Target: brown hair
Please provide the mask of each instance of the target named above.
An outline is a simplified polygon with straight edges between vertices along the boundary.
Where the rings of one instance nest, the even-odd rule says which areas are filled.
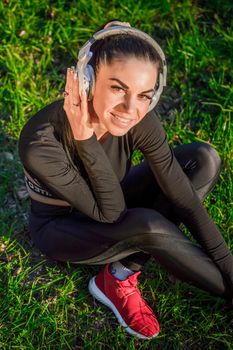
[[[117,34],[103,38],[94,42],[91,47],[92,57],[88,64],[92,66],[96,74],[98,72],[98,68],[101,63],[111,65],[114,59],[124,57],[134,57],[148,61],[154,63],[158,68],[161,73],[162,71],[162,64],[161,57],[152,45],[138,36],[125,33]],[[112,20],[99,28],[99,30],[103,29],[107,26],[108,28],[111,27],[110,23],[116,20]]]

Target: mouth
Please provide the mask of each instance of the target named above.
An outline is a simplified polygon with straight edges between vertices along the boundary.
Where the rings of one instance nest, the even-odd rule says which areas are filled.
[[[133,122],[134,120],[130,118],[122,117],[121,117],[118,115],[114,113],[110,112],[112,122],[117,126],[125,128],[129,127],[129,126],[134,123]]]

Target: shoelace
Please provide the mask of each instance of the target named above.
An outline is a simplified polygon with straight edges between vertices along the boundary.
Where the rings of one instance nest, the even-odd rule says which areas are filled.
[[[147,309],[148,307],[139,290],[137,287],[137,281],[129,281],[130,285],[128,286],[120,286],[119,288],[120,292],[119,294],[123,296],[125,300],[123,307],[126,305],[129,297],[134,294],[138,294],[139,306],[142,310],[142,308],[146,308]]]

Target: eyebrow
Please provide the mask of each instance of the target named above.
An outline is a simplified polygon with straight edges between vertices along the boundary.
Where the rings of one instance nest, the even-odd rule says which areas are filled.
[[[112,77],[113,78],[109,78],[109,80],[118,82],[124,89],[129,89],[129,87],[124,83],[120,80],[116,78]],[[141,94],[147,93],[154,92],[154,89],[151,89],[141,92]]]

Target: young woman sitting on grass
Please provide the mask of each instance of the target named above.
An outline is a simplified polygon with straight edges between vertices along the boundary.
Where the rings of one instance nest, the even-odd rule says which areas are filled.
[[[128,23],[110,22],[92,37],[80,51],[77,71],[73,66],[67,70],[64,99],[47,106],[28,121],[21,133],[19,148],[20,156],[25,170],[27,187],[31,198],[30,229],[34,242],[44,254],[56,260],[87,264],[106,264],[102,271],[89,281],[89,290],[92,295],[112,310],[127,332],[143,339],[148,339],[158,335],[160,328],[155,314],[142,297],[137,286],[137,279],[144,264],[151,256],[170,273],[179,279],[223,298],[231,299],[233,295],[233,258],[220,232],[208,214],[202,202],[218,180],[221,162],[217,153],[210,145],[200,142],[182,145],[173,149],[169,146],[164,128],[153,110],[166,84],[166,62],[163,52],[156,42],[146,34],[130,27]],[[140,165],[132,166],[131,158],[135,149],[140,149],[145,158]],[[180,223],[184,223],[198,243],[194,243],[184,235],[179,227]]]

